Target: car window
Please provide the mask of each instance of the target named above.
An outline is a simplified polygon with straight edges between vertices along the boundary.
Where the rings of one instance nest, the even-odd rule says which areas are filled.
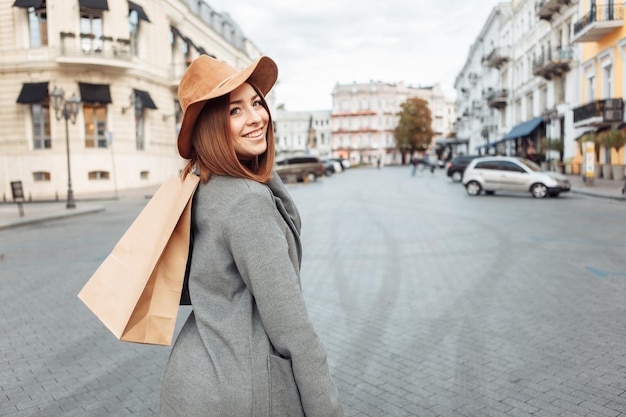
[[[496,161],[481,161],[477,163],[476,162],[475,169],[482,169],[493,170],[498,169],[498,162]]]
[[[500,165],[499,169],[506,171],[511,172],[525,173],[525,171],[515,163],[508,161],[500,161],[499,165]]]
[[[537,164],[532,161],[525,159],[520,159],[520,163],[524,164],[526,166],[531,170],[537,172],[537,171],[541,171],[541,169]]]

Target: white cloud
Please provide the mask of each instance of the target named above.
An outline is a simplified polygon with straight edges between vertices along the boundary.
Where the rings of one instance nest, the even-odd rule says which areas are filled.
[[[265,54],[273,58],[279,66],[279,83],[276,87],[277,103],[284,103],[289,110],[309,110],[330,109],[332,102],[331,92],[336,83],[367,82],[371,80],[393,83],[401,81],[413,86],[441,84],[445,92],[452,97],[454,80],[464,64],[471,45],[479,34],[497,0],[396,0],[365,2],[361,0],[256,0],[252,2],[224,2],[221,11],[230,14],[248,38]]]

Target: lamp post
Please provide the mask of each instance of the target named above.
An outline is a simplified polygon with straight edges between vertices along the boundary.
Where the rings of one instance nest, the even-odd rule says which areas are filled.
[[[50,94],[51,104],[55,112],[56,119],[60,121],[62,117],[65,121],[66,143],[67,171],[68,171],[68,187],[66,208],[75,208],[71,179],[70,158],[69,133],[68,126],[68,121],[72,121],[73,125],[76,121],[76,116],[78,112],[80,103],[80,99],[73,93],[71,97],[65,99],[65,94],[63,90],[55,86],[53,90]]]

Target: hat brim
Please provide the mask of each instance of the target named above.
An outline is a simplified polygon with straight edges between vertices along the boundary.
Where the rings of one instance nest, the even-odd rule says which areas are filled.
[[[257,87],[264,96],[268,94],[277,81],[278,71],[276,63],[269,57],[263,56],[241,71],[232,75],[220,84],[219,86],[196,99],[188,105],[184,113],[183,118],[178,136],[178,150],[180,155],[186,159],[190,159],[192,155],[192,144],[191,135],[197,119],[205,104],[209,100],[222,96],[231,92],[249,80]]]

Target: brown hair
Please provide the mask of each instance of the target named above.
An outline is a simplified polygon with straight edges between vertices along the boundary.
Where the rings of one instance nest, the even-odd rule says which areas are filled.
[[[253,180],[261,183],[265,183],[270,180],[273,168],[275,150],[273,124],[269,108],[262,94],[256,86],[247,81],[255,90],[259,96],[262,104],[269,116],[266,137],[267,147],[265,152],[257,157],[250,163],[242,163],[238,158],[234,148],[229,119],[230,93],[207,101],[200,113],[192,132],[192,155],[182,172],[183,179],[195,166],[198,168],[201,182],[206,183],[212,174],[219,175],[225,175]]]

